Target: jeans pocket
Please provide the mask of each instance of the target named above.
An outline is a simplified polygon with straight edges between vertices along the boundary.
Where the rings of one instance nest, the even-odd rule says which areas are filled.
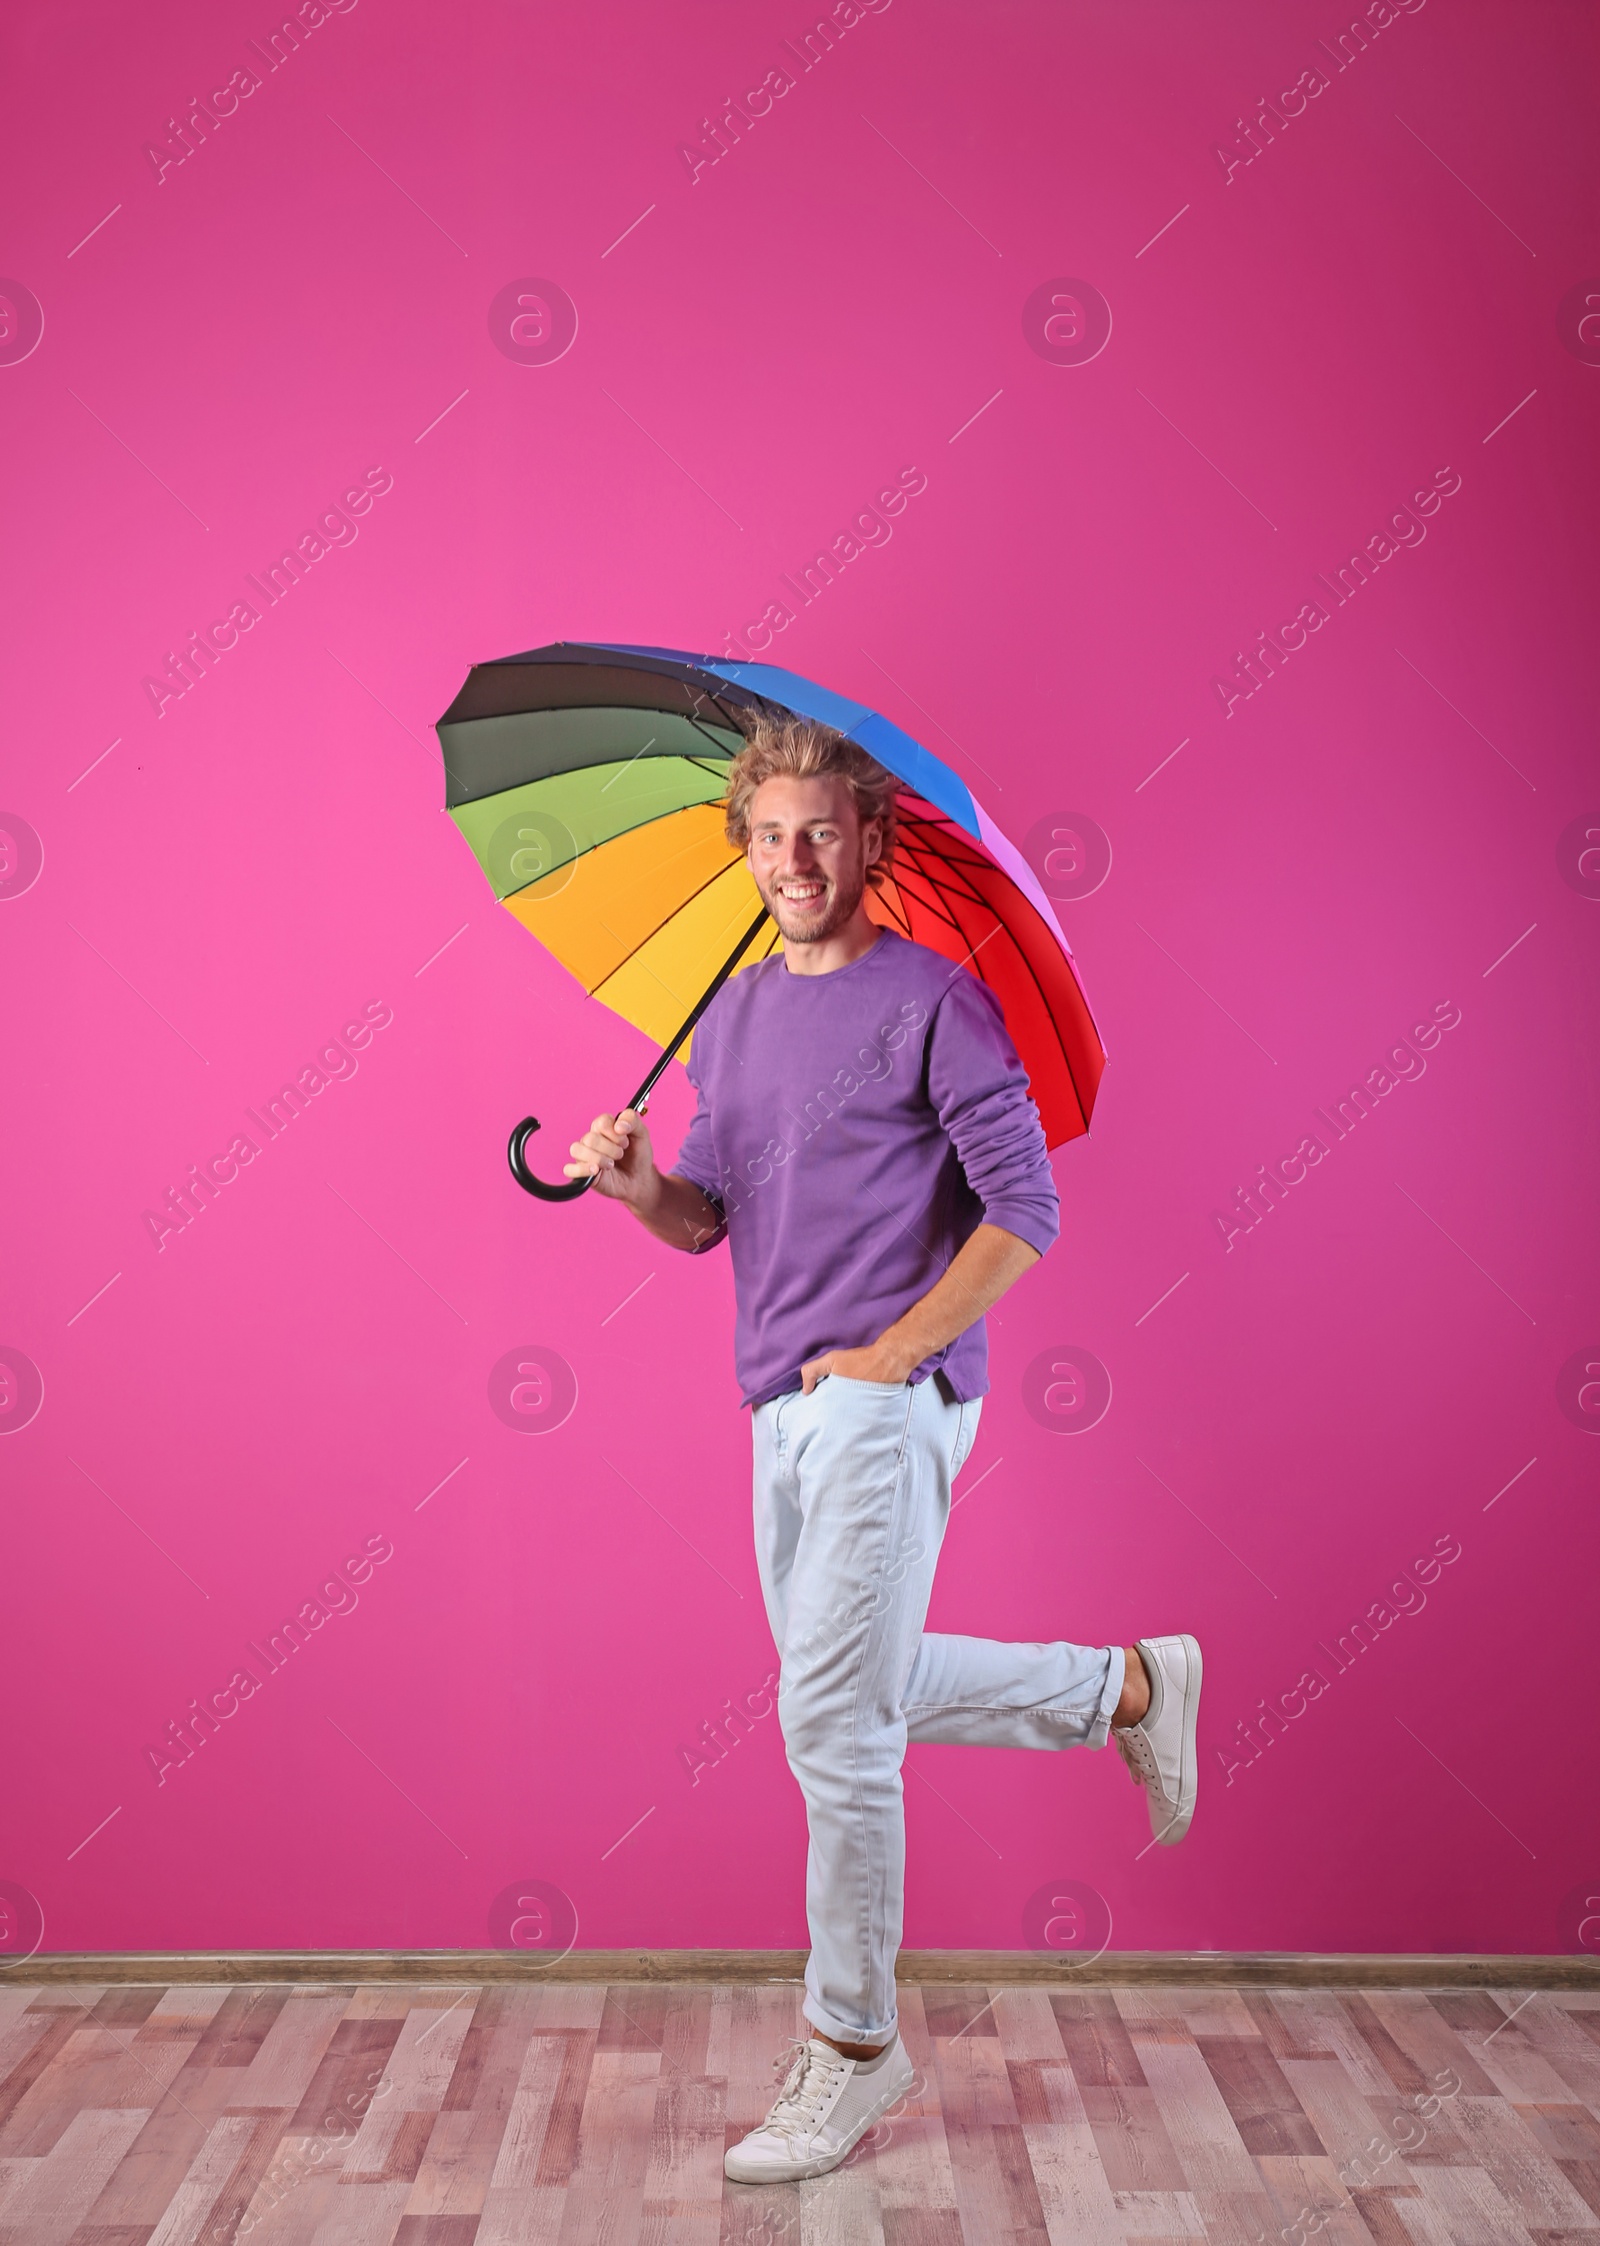
[[[962,1404],[955,1445],[952,1453],[950,1473],[953,1482],[969,1457],[975,1443],[981,1411],[981,1398]]]

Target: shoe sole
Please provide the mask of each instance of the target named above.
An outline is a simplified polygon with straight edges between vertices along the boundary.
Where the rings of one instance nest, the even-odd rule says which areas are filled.
[[[729,2148],[724,2158],[724,2172],[727,2179],[749,2184],[775,2183],[806,2180],[832,2172],[846,2161],[862,2137],[895,2104],[914,2088],[917,2078],[914,2070],[893,2089],[885,2092],[861,2120],[847,2142],[835,2153],[824,2158],[786,2162],[779,2166],[763,2165],[744,2172],[735,2164],[739,2147]]]
[[[1185,1838],[1192,1822],[1197,1800],[1197,1717],[1203,1670],[1202,1656],[1197,1640],[1190,1634],[1178,1634],[1174,1642],[1182,1646],[1186,1657],[1178,1805],[1172,1820],[1156,1837],[1159,1845],[1174,1846]]]

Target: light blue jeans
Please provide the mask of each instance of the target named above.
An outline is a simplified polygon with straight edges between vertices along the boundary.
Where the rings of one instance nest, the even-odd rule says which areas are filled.
[[[788,1759],[805,1797],[808,1820],[807,1909],[811,1944],[804,2011],[813,2026],[842,2042],[883,2043],[897,2028],[895,1966],[903,1928],[904,1828],[901,1767],[908,1740],[1030,1748],[1103,1747],[1122,1688],[1125,1656],[1121,1646],[1088,1648],[1062,1642],[1013,1644],[923,1631],[955,1478],[972,1447],[982,1405],[952,1401],[937,1375],[914,1385],[868,1383],[833,1375],[807,1396],[792,1390],[753,1413],[755,1549],[767,1614],[781,1659],[779,1713]]]

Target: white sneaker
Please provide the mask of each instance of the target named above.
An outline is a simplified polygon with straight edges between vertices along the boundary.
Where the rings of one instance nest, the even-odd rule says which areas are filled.
[[[866,2131],[910,2090],[917,2076],[898,2035],[871,2073],[863,2073],[860,2065],[813,2036],[799,2048],[779,2095],[763,2123],[724,2155],[726,2177],[746,2183],[789,2181],[821,2176],[839,2166]]]
[[[1153,1835],[1164,1845],[1176,1845],[1189,1830],[1197,1795],[1196,1722],[1202,1675],[1201,1651],[1193,1635],[1182,1634],[1136,1641],[1149,1673],[1152,1701],[1143,1719],[1136,1726],[1112,1727],[1111,1734],[1135,1783],[1145,1789]]]

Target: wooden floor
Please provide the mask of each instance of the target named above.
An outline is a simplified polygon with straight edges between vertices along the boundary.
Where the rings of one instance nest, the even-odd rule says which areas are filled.
[[[1179,2240],[1255,2246],[1600,2246],[1600,1992],[903,1988],[902,2033],[920,2075],[913,2096],[837,2174],[803,2186],[739,2187],[723,2181],[723,2148],[765,2112],[785,2040],[802,2032],[798,1986],[199,1987],[0,1987],[0,2246],[470,2246],[771,2246],[1152,2245]]]

